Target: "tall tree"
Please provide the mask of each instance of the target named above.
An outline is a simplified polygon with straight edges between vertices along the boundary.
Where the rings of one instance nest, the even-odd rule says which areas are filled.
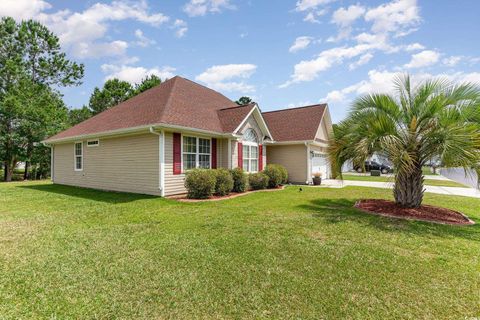
[[[480,162],[480,125],[478,121],[480,114],[480,87],[470,84],[454,85],[445,80],[427,80],[413,87],[409,76],[401,76],[395,80],[396,95],[382,94],[373,94],[356,99],[347,118],[338,125],[330,149],[331,158],[334,170],[339,174],[343,163],[350,159],[359,164],[375,152],[383,152],[395,166],[394,198],[397,204],[403,207],[417,207],[421,205],[424,192],[422,166],[433,158],[438,158],[445,167],[476,168]]]
[[[143,79],[142,80],[141,82],[135,85],[135,90],[134,95],[140,94],[141,93],[162,83],[162,80],[157,76],[153,74],[152,74]]]
[[[88,107],[84,106],[82,108],[78,109],[70,109],[68,112],[68,122],[69,126],[73,126],[84,121],[88,119],[92,116],[92,113]]]
[[[253,101],[250,97],[246,96],[243,96],[236,101],[234,102],[238,105],[244,105],[252,103]]]
[[[43,94],[47,91],[51,93],[53,87],[79,85],[84,72],[83,65],[70,61],[61,50],[59,39],[43,25],[33,20],[23,21],[17,24],[13,19],[9,17],[0,19],[0,130],[3,134],[0,143],[3,143],[6,182],[11,179],[11,175],[20,155],[25,158],[26,164],[25,168],[28,178],[28,169],[33,150],[34,142],[33,137],[38,137],[38,134],[26,135],[26,145],[23,137],[20,136],[18,131],[21,127],[17,119],[17,114],[28,114],[28,110],[33,109],[28,104],[34,100],[22,101],[20,99],[29,97],[30,89],[41,90],[38,94]],[[29,94],[13,96],[21,92],[20,89],[28,89]],[[32,87],[26,86],[27,80]],[[37,119],[29,118],[34,123]],[[25,127],[25,120],[21,126]],[[29,126],[34,127],[35,123]]]
[[[105,83],[102,89],[96,87],[90,98],[89,103],[89,108],[94,115],[102,112],[126,100],[132,96],[134,92],[134,89],[130,83],[116,79],[108,79]]]

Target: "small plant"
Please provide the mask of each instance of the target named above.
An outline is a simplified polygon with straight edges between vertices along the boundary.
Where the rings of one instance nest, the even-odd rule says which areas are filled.
[[[316,178],[321,178],[322,177],[322,173],[320,172],[315,172],[314,174],[313,172],[313,177]]]
[[[216,170],[215,171],[216,180],[215,189],[215,194],[220,196],[224,196],[229,194],[232,190],[234,186],[234,181],[232,177],[232,174],[226,169],[221,168]]]
[[[280,184],[287,184],[288,182],[288,173],[287,169],[283,166],[281,165],[277,165],[280,171],[281,171],[282,177],[282,183]]]
[[[186,173],[185,186],[187,190],[188,194],[187,193],[188,198],[197,199],[205,199],[211,197],[215,191],[216,181],[216,175],[214,170],[202,169],[194,169]]]
[[[234,192],[241,193],[245,192],[247,190],[248,182],[248,177],[244,172],[242,168],[238,167],[237,168],[230,170],[233,180],[233,187],[232,191]]]
[[[261,172],[257,172],[259,173],[253,173],[249,175],[249,183],[250,187],[254,190],[259,190],[267,188],[269,181],[269,177],[265,174]]]
[[[268,176],[269,180],[268,181],[268,187],[271,188],[275,188],[282,184],[284,179],[284,174],[283,176],[282,170],[279,165],[273,164],[268,164],[263,171],[264,174]]]

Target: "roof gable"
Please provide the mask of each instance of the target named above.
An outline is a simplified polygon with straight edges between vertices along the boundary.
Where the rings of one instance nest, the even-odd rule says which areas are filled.
[[[315,105],[268,112],[264,112],[263,116],[276,142],[315,140],[317,133],[327,106],[326,104]]]

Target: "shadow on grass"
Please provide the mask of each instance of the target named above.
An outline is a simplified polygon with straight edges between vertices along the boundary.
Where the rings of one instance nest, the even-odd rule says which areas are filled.
[[[311,200],[309,204],[298,205],[301,209],[314,212],[312,216],[323,220],[328,223],[339,223],[347,221],[351,221],[376,228],[386,232],[408,233],[420,236],[457,237],[480,242],[480,224],[465,226],[445,225],[426,222],[384,217],[366,213],[353,207],[356,201],[350,199],[343,199],[319,199]]]
[[[63,185],[53,184],[46,185],[33,185],[17,186],[21,188],[51,193],[80,198],[89,200],[103,202],[111,204],[126,203],[144,199],[150,199],[155,198],[155,196],[139,194],[116,192],[104,191],[92,189],[77,187]]]

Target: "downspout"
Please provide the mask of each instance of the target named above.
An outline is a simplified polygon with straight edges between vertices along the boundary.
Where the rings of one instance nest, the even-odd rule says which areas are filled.
[[[150,133],[151,133],[158,136],[159,138],[159,186],[160,194],[163,198],[165,195],[165,142],[165,133],[162,129],[159,133],[154,130],[154,126],[149,128]]]

